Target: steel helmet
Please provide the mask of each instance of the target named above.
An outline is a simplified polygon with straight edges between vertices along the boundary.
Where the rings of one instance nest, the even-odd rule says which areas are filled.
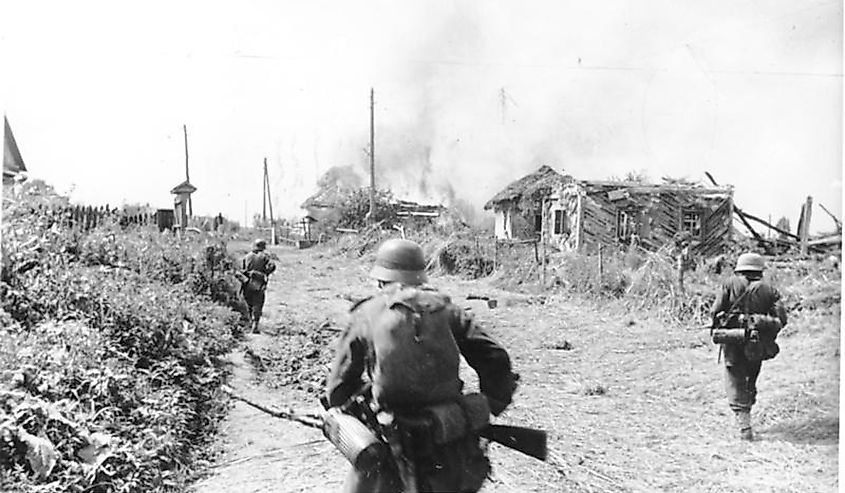
[[[754,253],[744,253],[738,258],[734,272],[762,272],[765,268],[765,259],[760,254]]]
[[[376,257],[375,264],[370,273],[371,277],[378,280],[390,282],[397,282],[410,285],[420,285],[427,281],[424,256],[421,247],[413,241],[402,239],[391,239],[386,241],[379,247]]]
[[[266,241],[263,239],[256,239],[253,244],[253,249],[257,251],[264,250],[265,250],[266,246]]]

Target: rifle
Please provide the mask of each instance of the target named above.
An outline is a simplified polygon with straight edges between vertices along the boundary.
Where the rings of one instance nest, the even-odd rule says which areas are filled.
[[[233,398],[241,401],[274,417],[296,422],[312,428],[323,429],[323,419],[319,416],[315,414],[305,414],[301,415],[297,414],[292,411],[283,411],[266,407],[236,393],[232,388],[227,385],[222,385],[221,390]]]
[[[479,432],[480,436],[487,439],[535,458],[542,461],[547,460],[547,431],[514,426],[490,424]]]
[[[266,407],[238,394],[226,384],[220,388],[230,396],[270,415],[279,418],[297,422],[306,426],[322,430],[325,436],[355,465],[359,455],[365,456],[377,455],[381,457],[384,451],[374,451],[361,455],[362,450],[371,445],[368,438],[362,438],[363,431],[354,430],[350,433],[357,437],[354,441],[362,443],[361,450],[353,451],[345,450],[346,445],[342,446],[336,443],[335,428],[340,428],[344,435],[349,424],[345,420],[339,425],[327,426],[327,417],[331,417],[333,423],[338,419],[338,415],[342,418],[350,415],[333,414],[297,414],[291,411],[282,411]],[[547,431],[515,426],[491,424],[477,432],[481,437],[535,458],[542,461],[547,459]],[[375,416],[366,416],[371,420]],[[357,403],[363,407],[362,403]],[[334,430],[331,434],[329,430]]]

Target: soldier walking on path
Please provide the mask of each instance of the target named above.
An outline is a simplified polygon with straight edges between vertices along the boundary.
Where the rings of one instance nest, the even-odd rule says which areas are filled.
[[[242,262],[242,268],[245,279],[241,288],[245,300],[249,308],[250,325],[253,333],[259,333],[259,321],[261,317],[265,298],[265,293],[269,275],[275,271],[276,267],[266,250],[266,241],[258,238],[254,243],[252,251],[245,256]]]
[[[765,262],[763,257],[755,253],[746,253],[739,256],[734,275],[725,282],[711,309],[714,329],[721,329],[723,334],[735,334],[733,338],[719,338],[714,334],[714,342],[720,342],[725,362],[725,384],[728,403],[736,418],[742,440],[753,440],[751,420],[751,410],[756,401],[757,388],[756,384],[763,360],[772,358],[780,351],[775,341],[778,332],[787,322],[787,315],[779,291],[763,278]]]
[[[427,281],[423,254],[419,245],[409,240],[393,239],[381,244],[371,275],[379,283],[380,293],[358,303],[351,309],[349,322],[336,343],[336,353],[327,381],[327,400],[330,407],[341,407],[363,399],[374,418],[367,426],[388,442],[392,460],[383,461],[370,470],[351,469],[342,491],[351,492],[445,491],[477,492],[490,471],[489,461],[480,447],[478,435],[474,432],[489,423],[489,414],[498,415],[510,404],[518,377],[512,370],[508,353],[479,327],[462,308],[452,303],[449,297],[423,285]],[[464,395],[459,373],[460,354],[478,374],[481,393]]]

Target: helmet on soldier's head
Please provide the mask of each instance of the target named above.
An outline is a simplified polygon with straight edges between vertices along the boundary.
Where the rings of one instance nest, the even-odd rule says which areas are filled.
[[[266,241],[263,239],[256,239],[253,245],[253,249],[257,251],[261,250],[265,250],[266,246]]]
[[[386,241],[379,247],[376,257],[375,264],[370,273],[371,277],[380,281],[395,282],[411,285],[419,285],[428,281],[425,272],[425,261],[421,247],[413,241],[402,239],[391,239]]]
[[[765,268],[765,260],[760,254],[754,253],[745,253],[739,256],[734,272],[762,272]]]

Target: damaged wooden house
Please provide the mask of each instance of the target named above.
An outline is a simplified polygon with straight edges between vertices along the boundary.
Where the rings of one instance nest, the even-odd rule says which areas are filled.
[[[551,195],[563,185],[574,180],[571,176],[561,174],[549,166],[543,165],[533,173],[529,174],[510,184],[484,204],[484,210],[492,210],[495,214],[495,235],[497,239],[506,240],[533,239],[537,237],[542,230],[543,220],[542,205]]]
[[[548,243],[562,250],[571,250],[590,253],[596,251],[600,245],[608,247],[626,246],[633,243],[649,251],[655,251],[681,237],[688,238],[691,252],[706,256],[719,255],[733,238],[733,187],[709,187],[683,182],[669,182],[661,184],[649,184],[634,182],[577,180],[544,166],[534,173],[514,182],[488,202],[485,208],[496,211],[496,238],[544,237]]]

